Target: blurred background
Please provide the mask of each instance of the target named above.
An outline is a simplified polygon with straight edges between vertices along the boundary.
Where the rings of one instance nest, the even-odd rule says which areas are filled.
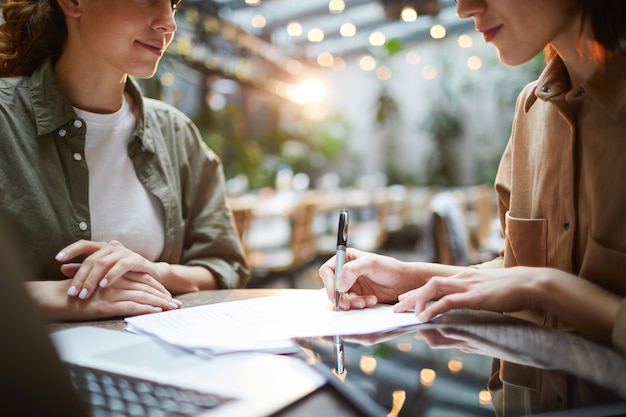
[[[491,257],[499,244],[492,187],[499,159],[508,140],[516,96],[525,84],[536,78],[543,65],[542,55],[520,67],[506,67],[498,61],[495,48],[484,43],[471,20],[457,18],[453,0],[184,0],[177,14],[178,32],[154,78],[140,81],[146,95],[170,102],[195,121],[205,142],[219,155],[224,164],[230,203],[257,277],[284,275],[334,252],[339,208],[351,209],[350,246],[393,253],[408,258],[468,264]]]

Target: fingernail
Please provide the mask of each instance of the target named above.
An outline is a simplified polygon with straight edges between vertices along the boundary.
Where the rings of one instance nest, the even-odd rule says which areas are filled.
[[[77,288],[73,285],[71,286],[70,286],[67,292],[68,295],[71,296],[75,296],[77,292]]]
[[[180,300],[176,299],[172,299],[173,304],[174,303],[178,306],[182,306],[182,302]]]
[[[417,319],[421,321],[427,321],[427,316],[424,311],[422,311],[417,315]]]
[[[103,279],[99,282],[99,287],[104,288],[108,283],[108,279],[105,278]]]
[[[178,309],[179,307],[179,305],[173,302],[171,302],[169,303],[170,307],[172,307],[174,309]]]
[[[83,288],[80,292],[78,296],[81,299],[85,299],[87,295],[88,292],[86,288]]]
[[[158,313],[163,311],[162,308],[158,307],[154,307],[153,309],[155,313]]]
[[[64,260],[67,255],[68,254],[64,251],[60,251],[55,257],[56,260],[60,261]]]

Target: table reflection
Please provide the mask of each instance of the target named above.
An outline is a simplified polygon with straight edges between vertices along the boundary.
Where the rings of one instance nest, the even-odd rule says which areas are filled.
[[[574,335],[551,331],[511,317],[488,313],[456,312],[444,316],[430,323],[397,332],[360,336],[309,338],[297,340],[307,357],[326,366],[343,385],[376,402],[387,416],[495,416],[568,415],[594,416],[626,415],[626,356]],[[562,414],[556,414],[560,410],[569,410]]]

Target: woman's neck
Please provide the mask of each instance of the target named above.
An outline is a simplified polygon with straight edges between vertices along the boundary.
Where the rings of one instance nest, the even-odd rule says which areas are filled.
[[[127,78],[127,74],[114,74],[108,73],[88,64],[76,64],[79,60],[70,57],[66,54],[62,54],[54,67],[55,76],[62,89],[72,106],[89,112],[106,114],[115,112],[121,107]]]
[[[591,32],[586,27],[581,34],[580,25],[574,25],[564,32],[551,43],[551,45],[562,59],[570,77],[573,89],[578,87],[590,77],[602,64],[604,58],[602,47],[587,34]]]

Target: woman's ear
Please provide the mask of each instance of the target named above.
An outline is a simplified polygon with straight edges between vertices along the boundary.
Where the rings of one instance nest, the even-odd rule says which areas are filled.
[[[56,0],[59,6],[64,13],[67,17],[79,17],[82,12],[81,4],[82,0]]]

